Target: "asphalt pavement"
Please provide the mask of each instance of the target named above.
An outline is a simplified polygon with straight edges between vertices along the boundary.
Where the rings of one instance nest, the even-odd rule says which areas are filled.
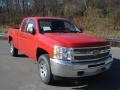
[[[92,77],[82,78],[78,80],[73,81],[65,80],[66,81],[60,80],[62,81],[57,81],[51,85],[47,85],[43,83],[39,80],[37,65],[29,58],[26,56],[20,53],[18,57],[14,57],[10,56],[9,51],[9,46],[6,40],[0,40],[0,90],[120,90],[120,48],[112,48],[112,52],[114,59],[114,60],[113,64],[110,70],[101,75]]]

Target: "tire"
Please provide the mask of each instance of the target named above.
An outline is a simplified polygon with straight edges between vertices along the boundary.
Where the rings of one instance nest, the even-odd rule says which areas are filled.
[[[10,44],[10,49],[9,49],[11,56],[17,56],[18,54],[18,49],[15,48],[12,41],[8,44]]]
[[[49,56],[46,54],[41,55],[38,59],[38,67],[40,80],[46,84],[52,84],[53,80],[53,76],[51,72],[50,63]]]

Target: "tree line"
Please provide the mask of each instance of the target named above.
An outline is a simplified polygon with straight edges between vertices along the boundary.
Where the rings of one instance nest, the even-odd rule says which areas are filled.
[[[87,16],[91,14],[88,14],[90,7],[93,11],[93,12],[90,13],[93,13],[95,11],[93,10],[97,10],[101,11],[96,14],[99,14],[99,17],[105,17],[112,18],[113,20],[114,25],[120,25],[120,0],[0,0],[0,25],[5,24],[16,24],[20,23],[20,22],[23,17],[32,16],[49,16],[62,17],[66,17],[71,19],[78,18],[89,17]]]

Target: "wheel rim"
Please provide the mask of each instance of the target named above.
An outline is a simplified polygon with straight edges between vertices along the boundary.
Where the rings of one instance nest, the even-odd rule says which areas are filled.
[[[42,79],[42,80],[46,80],[45,79],[47,75],[47,65],[44,60],[41,60],[40,64],[39,65],[39,71],[40,69],[39,73],[40,71],[40,75]]]
[[[13,53],[13,46],[14,45],[10,44],[10,53]]]

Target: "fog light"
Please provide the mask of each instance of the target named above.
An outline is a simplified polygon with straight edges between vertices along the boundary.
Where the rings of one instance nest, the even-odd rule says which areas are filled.
[[[105,71],[107,69],[104,67],[100,69],[103,71]]]
[[[80,76],[84,75],[84,71],[80,71],[76,74],[79,76]]]

